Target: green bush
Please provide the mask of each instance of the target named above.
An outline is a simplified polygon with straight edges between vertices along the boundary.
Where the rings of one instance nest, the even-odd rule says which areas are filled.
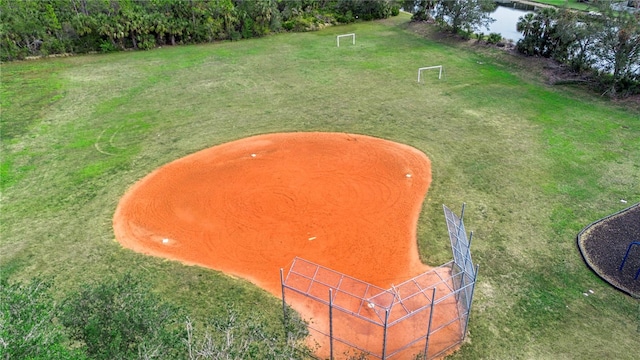
[[[241,37],[246,39],[251,38],[254,36],[254,20],[250,18],[246,18],[241,28],[240,33],[241,33]]]
[[[180,340],[186,337],[181,321],[181,310],[164,302],[150,290],[150,287],[132,276],[127,274],[120,279],[92,285],[69,297],[64,303],[62,308],[61,321],[67,328],[72,338],[84,344],[87,352],[92,359],[132,359],[151,352],[162,358],[179,358],[186,352]]]
[[[79,350],[66,347],[67,339],[63,327],[55,321],[57,307],[50,294],[49,290],[52,285],[50,281],[35,279],[26,284],[10,284],[5,278],[0,281],[0,359],[83,359],[87,357]]]
[[[314,19],[301,16],[298,16],[287,21],[282,25],[287,31],[291,31],[300,32],[309,31],[315,29],[314,24]]]
[[[487,42],[490,44],[496,44],[502,41],[502,37],[500,34],[496,33],[491,33],[488,35]]]
[[[293,20],[287,20],[282,23],[282,26],[285,31],[292,31],[294,27],[295,23],[295,21]]]
[[[234,30],[230,32],[230,39],[233,41],[237,41],[241,39],[242,38],[242,34],[238,31]]]
[[[156,47],[156,40],[154,36],[150,34],[141,35],[138,43],[138,48],[142,50],[148,50],[152,49]]]
[[[112,42],[107,40],[102,40],[104,41],[101,41],[99,46],[102,53],[103,52],[104,53],[116,51],[117,49],[113,44]]]
[[[465,30],[460,30],[459,29],[458,34],[461,38],[465,40],[469,40],[472,38],[473,34],[473,32]]]
[[[351,23],[355,21],[355,18],[351,10],[348,10],[344,15],[340,14],[337,14],[336,16],[336,20],[340,23]]]

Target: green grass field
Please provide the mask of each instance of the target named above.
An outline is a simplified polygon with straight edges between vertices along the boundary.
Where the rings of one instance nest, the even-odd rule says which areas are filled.
[[[531,0],[530,2],[540,3],[545,4],[551,5],[557,7],[565,7],[573,9],[584,10],[595,10],[594,4],[584,3],[577,0]]]
[[[442,203],[456,210],[466,201],[465,226],[474,232],[472,252],[480,270],[467,342],[452,359],[633,359],[637,354],[640,331],[640,303],[607,285],[586,267],[576,247],[576,234],[589,223],[640,201],[640,113],[577,90],[551,87],[537,80],[532,68],[512,64],[507,54],[439,43],[409,31],[405,15],[390,20],[328,28],[318,32],[274,35],[266,38],[198,46],[166,47],[150,51],[83,56],[1,64],[2,137],[0,243],[2,275],[18,282],[39,275],[54,276],[56,297],[76,290],[83,284],[129,272],[148,281],[166,300],[187,307],[196,321],[219,315],[231,303],[244,312],[264,311],[273,326],[279,326],[280,301],[246,282],[210,270],[145,256],[122,248],[113,238],[112,216],[120,197],[138,180],[161,165],[208,147],[257,134],[290,131],[331,131],[364,134],[411,145],[427,154],[433,162],[433,180],[418,223],[418,243],[423,261],[436,266],[451,259]],[[418,66],[445,65],[445,77],[438,81],[436,71],[425,73],[422,85],[416,82]],[[356,32],[358,44],[335,46],[335,35]]]

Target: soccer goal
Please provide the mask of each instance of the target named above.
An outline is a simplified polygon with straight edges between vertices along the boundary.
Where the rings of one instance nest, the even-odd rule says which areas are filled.
[[[418,69],[418,77],[417,81],[420,82],[421,80],[421,74],[423,70],[438,69],[439,69],[439,74],[438,79],[442,79],[443,67],[442,65],[439,65],[437,66],[422,67]]]
[[[341,46],[340,45],[340,38],[345,37],[351,37],[352,39],[352,43],[354,46],[356,41],[356,37],[355,33],[352,33],[348,34],[338,35],[336,39],[337,43],[337,47]]]

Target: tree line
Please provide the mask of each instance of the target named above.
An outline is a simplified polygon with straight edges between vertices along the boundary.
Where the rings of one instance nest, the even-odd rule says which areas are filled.
[[[0,61],[10,61],[35,56],[71,53],[105,52],[132,49],[150,49],[158,46],[201,43],[257,37],[280,31],[307,31],[319,29],[327,24],[349,23],[358,20],[372,20],[397,15],[402,8],[413,13],[413,20],[433,20],[440,30],[457,34],[467,39],[475,36],[482,40],[484,34],[480,31],[493,21],[490,15],[497,5],[493,0],[34,0],[0,0]],[[609,0],[601,0],[595,3],[595,12],[584,12],[561,8],[545,8],[521,17],[516,29],[524,35],[515,46],[524,55],[554,58],[572,71],[589,77],[590,83],[612,97],[640,94],[640,13],[614,11]]]
[[[303,31],[314,30],[327,24],[350,23],[357,19],[368,20],[385,18],[400,11],[394,0],[32,0],[0,0],[0,61],[9,61],[35,56],[70,53],[104,52],[131,49],[148,49],[164,45],[190,44],[258,37],[281,31]]]
[[[573,72],[589,76],[603,93],[615,97],[640,93],[640,12],[614,11],[607,1],[599,1],[595,12],[578,12],[563,8],[546,8],[534,13],[530,13],[520,18],[517,24],[517,30],[523,34],[523,38],[517,42],[516,47],[520,53],[530,56],[539,56],[553,59],[565,65]]]
[[[563,8],[543,8],[520,18],[517,24],[517,31],[523,34],[523,38],[516,43],[517,51],[528,56],[552,58],[580,77],[580,81],[587,83],[593,88],[611,97],[622,97],[640,93],[640,12],[615,11],[610,0],[594,1],[593,11],[587,12]],[[433,21],[441,30],[459,35],[465,39],[470,39],[475,36],[480,42],[485,35],[480,31],[494,21],[490,15],[495,9],[496,3],[492,0],[403,0],[402,8],[412,9],[414,21]],[[499,34],[490,34],[490,38]]]

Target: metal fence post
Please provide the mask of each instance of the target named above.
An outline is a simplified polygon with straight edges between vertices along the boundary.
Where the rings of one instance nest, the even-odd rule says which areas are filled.
[[[430,312],[428,324],[427,334],[426,339],[424,353],[424,360],[427,360],[428,356],[428,349],[431,331],[432,322],[434,310],[435,298],[436,292],[436,288],[434,288],[432,294]]]
[[[384,360],[386,359],[386,351],[387,335],[387,331],[388,321],[390,309],[386,309],[385,312],[384,328],[383,335],[383,342],[382,355],[381,359]]]
[[[465,304],[467,314],[466,316],[464,330],[462,338],[463,340],[466,338],[466,334],[470,315],[471,306],[477,279],[477,274],[479,269],[479,265],[476,265],[475,273],[472,284],[471,289],[471,293],[469,297],[468,302],[469,303]]]
[[[470,261],[470,250],[471,242],[473,238],[473,231],[471,231],[468,240],[468,244],[466,244],[466,250],[464,254],[464,267],[465,273],[467,270],[467,263],[469,259]]]
[[[333,289],[329,288],[329,327],[330,347],[330,360],[333,360],[333,320],[332,316],[333,300]]]
[[[281,287],[282,297],[283,319],[283,325],[285,326],[285,330],[286,332],[287,322],[287,315],[285,297],[285,288],[284,281],[283,270],[281,267],[280,272]]]
[[[466,264],[463,264],[464,267],[460,267],[460,264],[456,264],[462,269],[460,283],[459,287],[455,289],[456,293],[456,301],[460,302],[461,297],[463,297],[463,293],[464,291],[465,302],[466,300],[466,294],[465,290],[466,282],[466,274],[467,276]]]

